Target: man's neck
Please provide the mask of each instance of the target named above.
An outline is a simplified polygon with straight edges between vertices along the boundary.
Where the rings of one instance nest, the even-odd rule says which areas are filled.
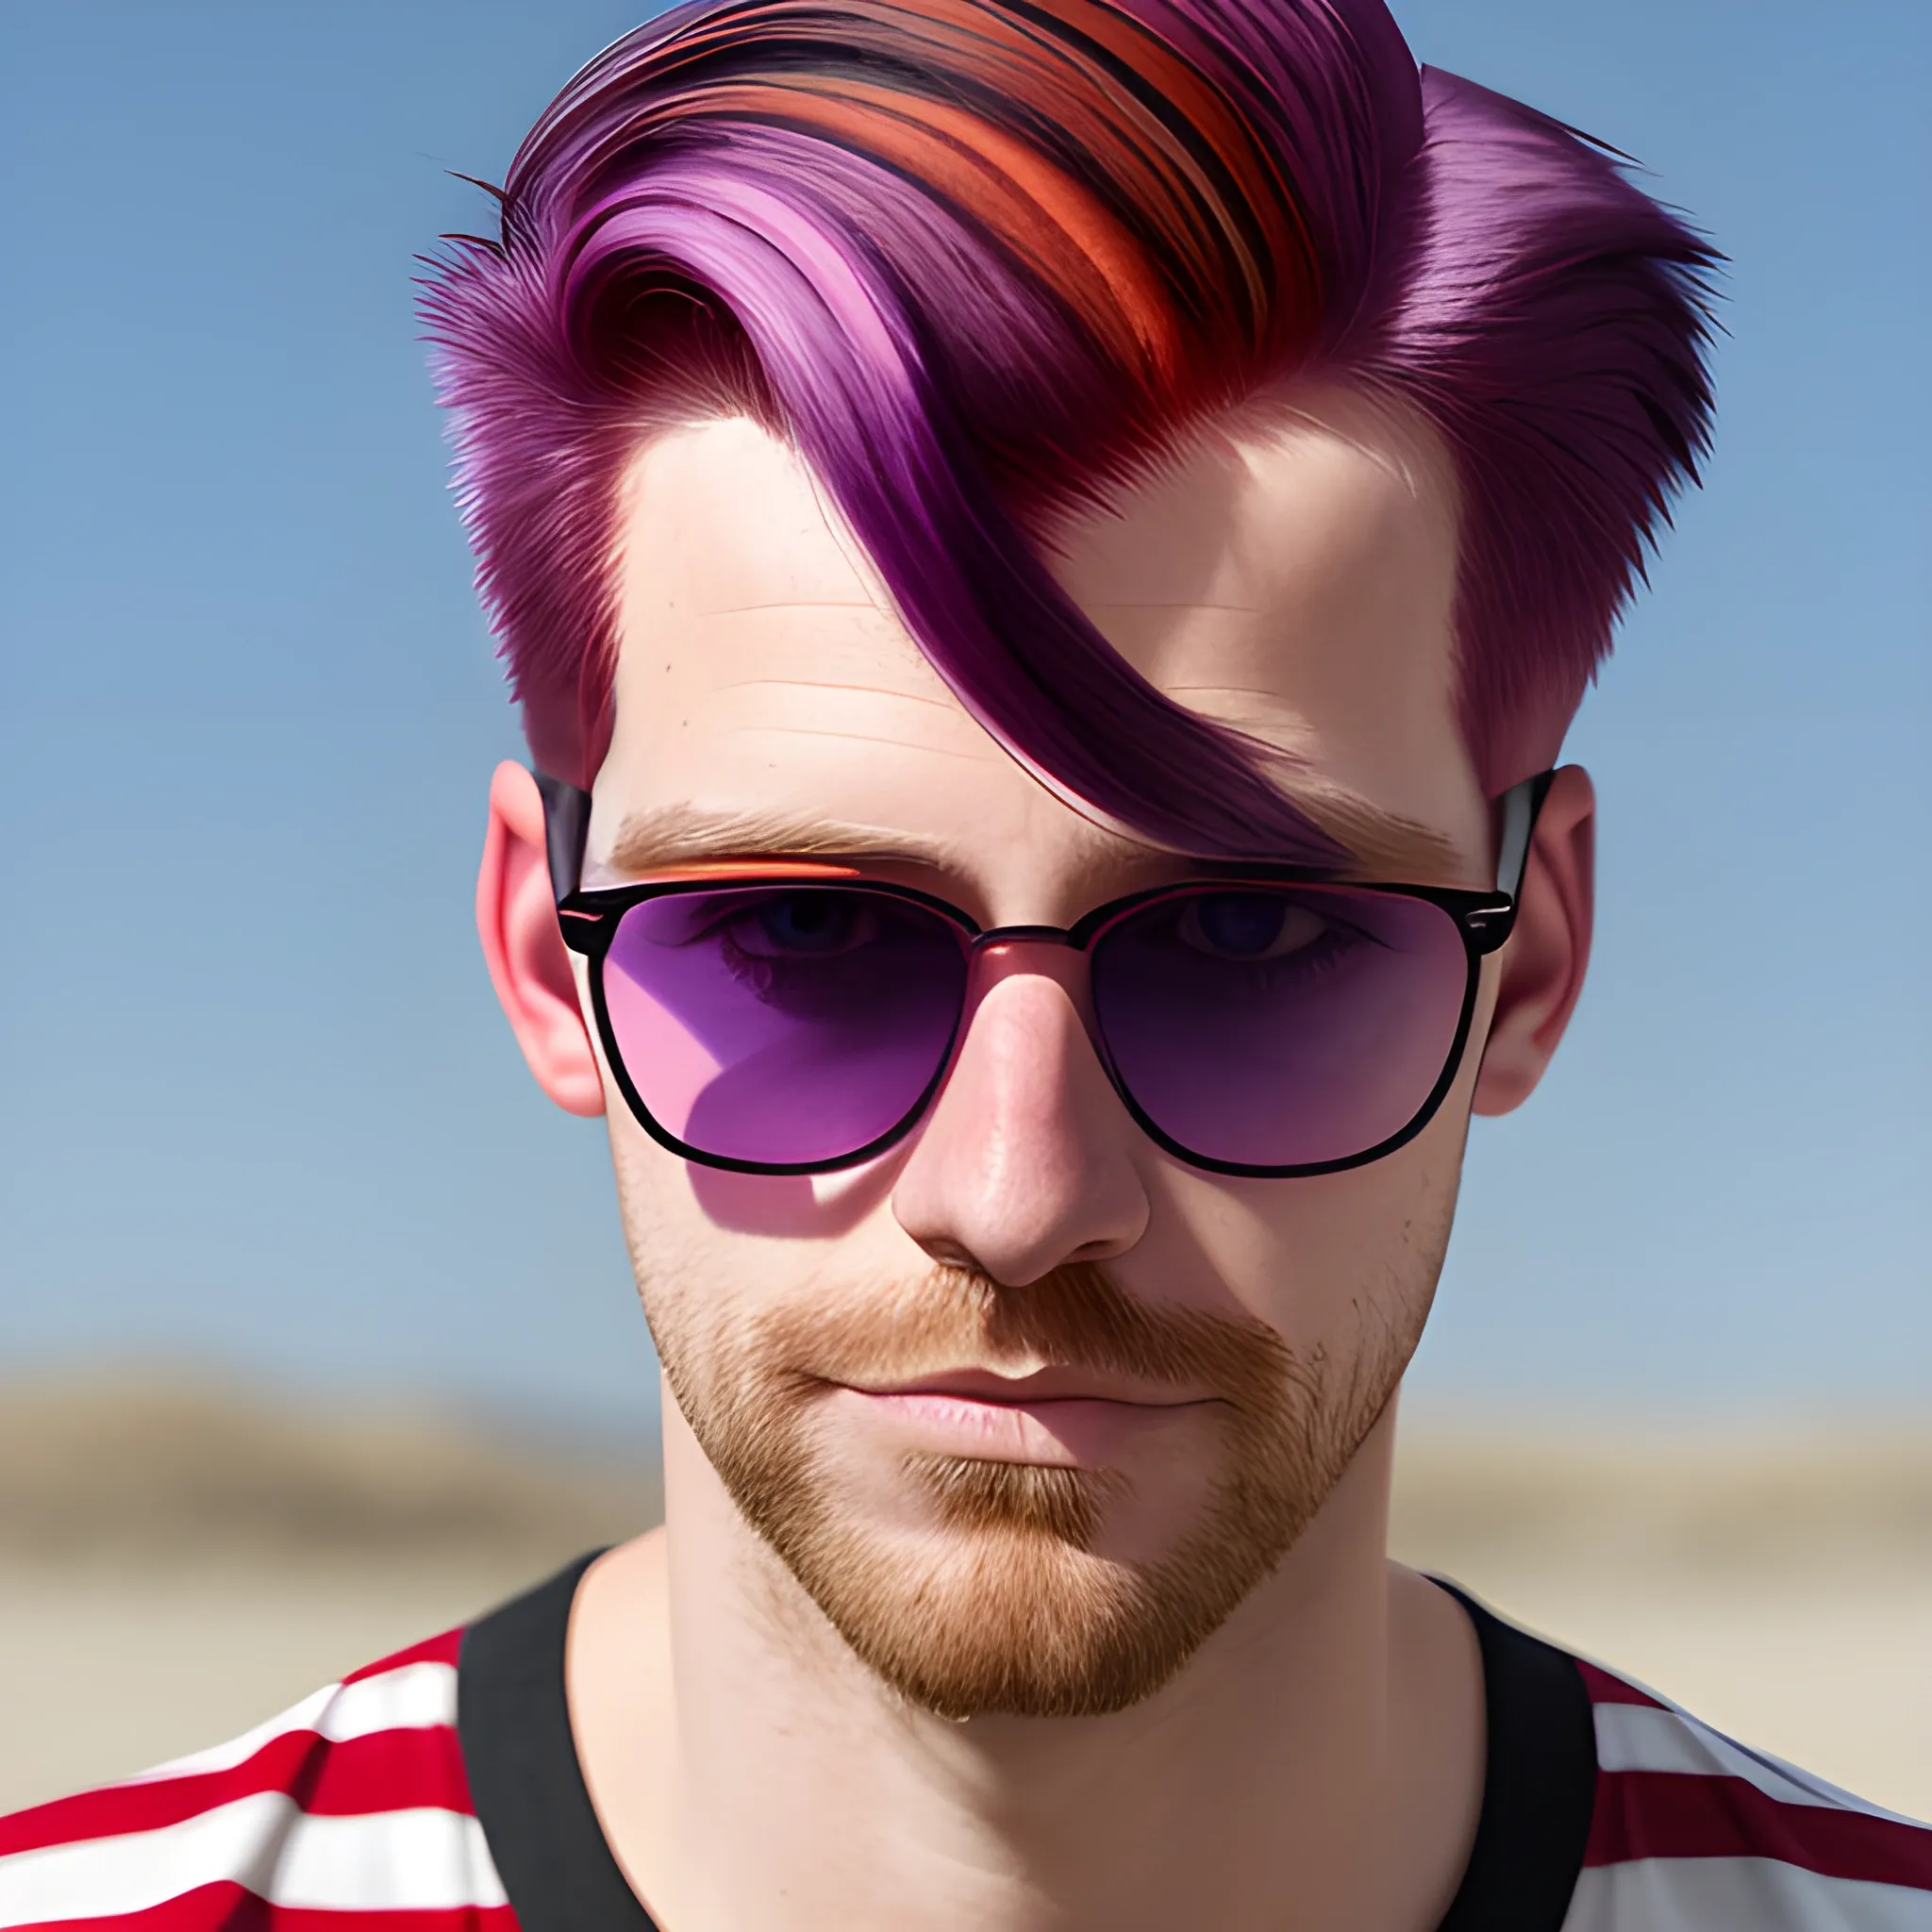
[[[1447,1594],[1385,1560],[1392,1408],[1292,1553],[1161,1692],[1118,1715],[1067,1721],[987,1717],[954,1724],[904,1705],[859,1663],[741,1519],[675,1409],[666,1408],[667,1527],[605,1557],[586,1576],[572,1622],[568,1670],[572,1722],[588,1785],[614,1853],[664,1932],[798,1932],[890,1924],[912,1932],[1023,1932],[1072,1924],[1133,1931],[1183,1924],[1302,1932],[1432,1932],[1454,1892],[1475,1829],[1483,1766],[1482,1672],[1467,1620]]]

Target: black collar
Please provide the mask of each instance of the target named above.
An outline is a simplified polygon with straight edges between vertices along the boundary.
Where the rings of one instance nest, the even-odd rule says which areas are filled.
[[[581,1775],[569,1721],[564,1680],[565,1638],[575,1593],[591,1556],[467,1629],[462,1640],[458,1682],[458,1732],[475,1811],[523,1932],[657,1932],[608,1850]],[[1496,1618],[1452,1585],[1445,1585],[1474,1623],[1484,1669],[1488,1741],[1484,1794],[1470,1862],[1440,1932],[1559,1932],[1580,1871],[1594,1796],[1596,1763],[1591,1701],[1574,1658]]]

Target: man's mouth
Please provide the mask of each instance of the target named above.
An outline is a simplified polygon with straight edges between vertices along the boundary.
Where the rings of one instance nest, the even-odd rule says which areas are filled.
[[[1172,1427],[1210,1406],[1216,1398],[1190,1390],[1136,1385],[1086,1371],[1047,1367],[1019,1376],[974,1368],[949,1371],[880,1386],[832,1385],[834,1408],[888,1432],[907,1447],[942,1455],[1075,1468],[1103,1468],[1149,1433]]]

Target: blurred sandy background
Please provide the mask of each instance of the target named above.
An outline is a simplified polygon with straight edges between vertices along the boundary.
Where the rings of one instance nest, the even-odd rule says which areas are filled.
[[[347,1670],[470,1616],[581,1550],[656,1520],[656,1475],[639,1455],[568,1445],[454,1413],[339,1412],[184,1378],[94,1376],[0,1388],[0,1809],[135,1770],[242,1730]],[[1399,1553],[1472,1588],[1505,1613],[1634,1674],[1734,1734],[1907,1813],[1932,1815],[1932,1432],[1872,1424],[1687,1435],[1557,1423],[1513,1433],[1433,1418],[1407,1424],[1397,1513]]]

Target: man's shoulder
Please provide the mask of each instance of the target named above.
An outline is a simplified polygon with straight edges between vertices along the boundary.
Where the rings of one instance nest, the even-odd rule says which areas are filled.
[[[93,1927],[211,1932],[259,1903],[285,1912],[326,1911],[342,1932],[354,1932],[354,1915],[408,1912],[419,1932],[514,1932],[514,1922],[472,1807],[456,1724],[459,1630],[392,1655],[327,1687],[242,1737],[119,1783],[0,1819],[0,1928],[85,1922]]]
[[[1774,1757],[1750,1749],[1627,1678],[1578,1659],[1591,1706],[1597,1760],[1596,1790],[1589,1841],[1564,1932],[1694,1932],[1716,1926],[1751,1926],[1758,1932],[1932,1932],[1932,1826],[1885,1810]]]

